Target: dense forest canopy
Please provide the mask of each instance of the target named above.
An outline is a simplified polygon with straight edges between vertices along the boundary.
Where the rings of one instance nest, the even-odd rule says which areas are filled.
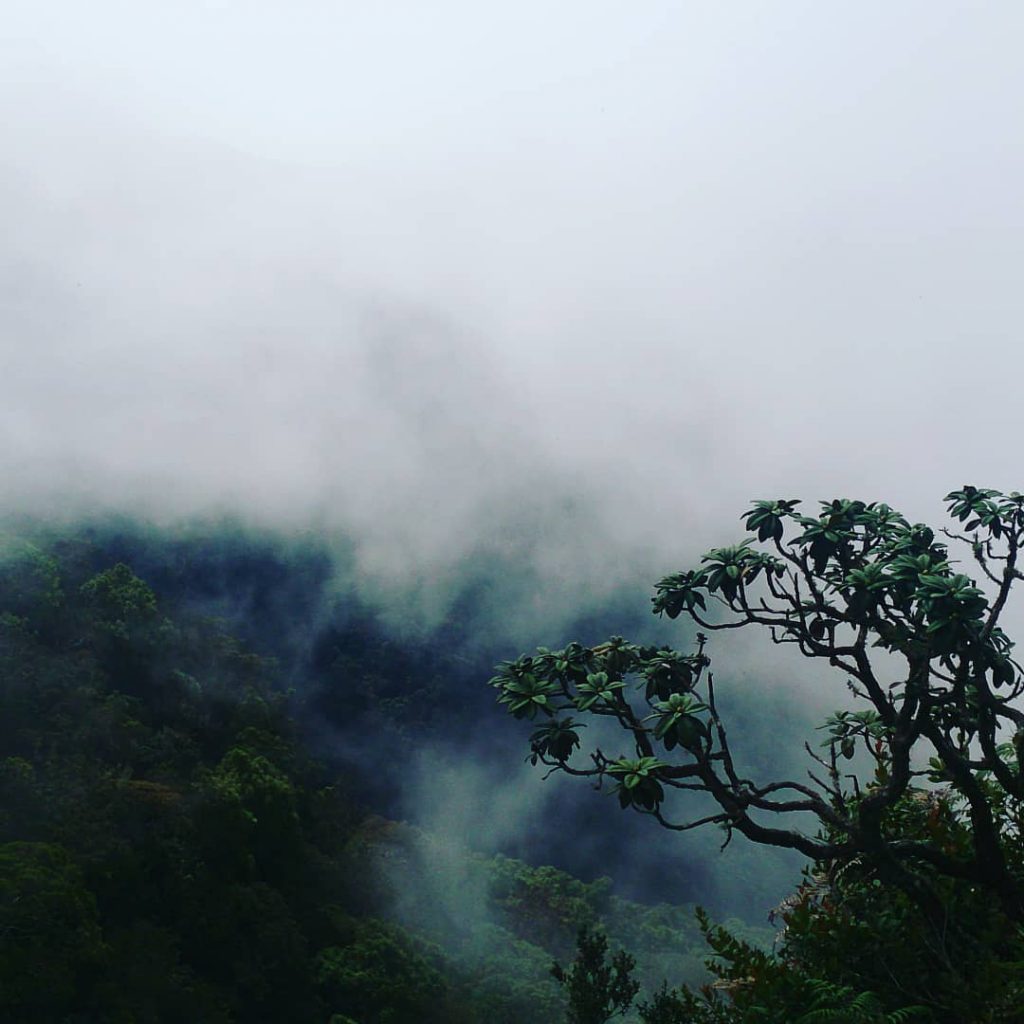
[[[553,806],[529,805],[519,824],[538,814],[530,864],[475,845],[457,782],[470,757],[425,780],[462,814],[460,830],[415,823],[397,793],[419,750],[453,740],[477,757],[514,758],[514,729],[502,731],[483,682],[490,650],[473,620],[471,597],[433,631],[395,631],[353,592],[339,597],[337,565],[315,547],[225,530],[183,538],[130,524],[8,531],[0,559],[0,773],[0,997],[11,1020],[67,1022],[281,1021],[380,1024],[438,1020],[599,1024],[617,1015],[646,1024],[907,1020],[1007,1022],[1017,1019],[1024,951],[1009,888],[1020,879],[1019,767],[1012,729],[1019,670],[999,623],[1015,581],[1024,521],[1020,497],[966,487],[949,498],[989,592],[958,571],[936,533],[876,504],[825,502],[819,516],[803,516],[792,502],[758,503],[745,521],[768,555],[750,543],[711,552],[699,569],[660,581],[654,608],[729,637],[730,623],[763,628],[856,681],[811,753],[811,780],[756,781],[733,751],[749,741],[757,774],[799,762],[769,756],[785,734],[764,688],[730,701],[726,676],[714,691],[707,637],[692,633],[694,653],[676,652],[656,632],[645,642],[576,643],[504,664],[494,684],[513,715],[534,719],[529,761],[600,781],[618,800],[595,803],[567,787]],[[671,793],[696,802],[695,822],[798,848],[811,857],[801,882],[796,863],[782,903],[737,874],[747,918],[718,925],[692,905],[705,869],[636,841],[687,826],[665,810]],[[586,881],[545,863],[545,851],[570,857],[620,806],[639,827],[599,856],[612,878],[598,877],[585,850]],[[616,874],[634,852],[640,864],[660,864],[644,904],[619,895]],[[591,635],[623,616],[641,631],[622,603],[581,624]],[[623,729],[636,747],[633,757],[604,755]],[[993,871],[979,822],[992,830],[1002,868]],[[591,718],[597,749],[582,760],[583,718]],[[938,751],[931,764],[913,751],[927,739]],[[886,665],[885,687],[861,667]],[[771,816],[804,815],[781,829]],[[882,696],[868,715],[855,704]],[[921,674],[891,672],[900,662]]]
[[[395,635],[355,600],[310,637],[293,618],[314,617],[318,583],[329,574],[321,553],[225,532],[187,541],[122,525],[5,535],[0,560],[0,998],[5,1020],[51,1022],[271,1022],[556,1021],[565,1001],[548,969],[554,957],[569,961],[578,929],[600,927],[639,955],[644,988],[704,978],[703,947],[690,907],[640,904],[616,896],[607,878],[584,882],[562,871],[466,848],[465,837],[433,833],[397,821],[396,773],[379,769],[398,750],[408,754],[452,721],[439,710],[463,694],[467,723],[487,708],[486,667],[463,652],[453,660],[436,640]],[[735,922],[761,943],[771,935]]]

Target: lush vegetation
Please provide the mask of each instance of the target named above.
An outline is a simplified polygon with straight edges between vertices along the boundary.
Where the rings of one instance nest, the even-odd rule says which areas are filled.
[[[602,929],[637,954],[644,986],[700,980],[703,944],[688,907],[644,906],[615,897],[607,880],[585,883],[559,871],[463,850],[449,840],[379,816],[374,761],[408,740],[410,723],[445,672],[438,656],[392,642],[357,616],[317,638],[311,662],[330,684],[301,699],[282,685],[295,668],[259,654],[228,632],[209,579],[224,575],[224,552],[82,534],[4,540],[0,556],[0,1019],[45,1024],[142,1024],[147,1021],[345,1023],[560,1021],[567,998],[549,972],[553,958],[571,958],[579,928]],[[319,717],[330,700],[350,708],[353,735],[380,726],[375,757],[365,741],[351,757],[312,758],[303,723]],[[291,641],[276,628],[287,616],[253,597],[239,615],[286,663]],[[295,560],[297,581],[263,565],[281,601],[300,604],[310,578],[324,571],[315,559]],[[241,577],[228,572],[228,588],[244,593]]]
[[[1022,809],[1020,670],[1003,627],[1024,539],[1024,498],[966,487],[948,497],[960,540],[979,569],[981,584],[959,570],[938,534],[880,505],[833,501],[806,517],[789,501],[758,503],[745,518],[752,538],[658,584],[654,610],[699,628],[692,652],[655,642],[575,644],[505,663],[495,681],[502,704],[531,725],[529,760],[602,786],[617,805],[674,832],[706,826],[805,854],[805,876],[775,913],[776,934],[733,920],[717,925],[693,906],[640,904],[617,896],[610,882],[466,849],[451,837],[396,820],[393,791],[417,746],[453,735],[470,750],[482,727],[478,651],[460,645],[453,620],[428,638],[391,633],[355,602],[308,630],[332,567],[314,548],[234,554],[230,532],[204,543],[122,531],[28,532],[0,543],[0,1018],[44,1024],[142,1024],[152,1022],[387,1024],[414,1022],[705,1024],[934,1021],[938,1024],[1006,1024],[1019,1019],[1024,987]],[[758,627],[839,676],[846,702],[824,725],[806,776],[759,778],[742,755],[755,727],[727,730],[723,707],[770,706],[764,693],[732,704],[712,676],[708,633]],[[492,757],[508,755],[505,738],[487,728]],[[621,755],[604,753],[622,735],[632,747]],[[575,825],[560,828],[569,844],[584,839]]]
[[[743,517],[750,537],[734,546],[709,551],[698,566],[658,582],[653,609],[672,618],[683,616],[708,632],[750,628],[824,666],[847,701],[825,724],[826,739],[811,756],[807,777],[756,779],[743,769],[720,710],[705,632],[698,633],[692,653],[613,639],[592,647],[575,644],[506,662],[493,682],[511,714],[538,723],[530,738],[532,759],[555,771],[611,787],[620,804],[678,832],[711,825],[761,844],[797,849],[811,861],[805,881],[780,914],[785,928],[778,949],[770,954],[703,920],[720,983],[699,993],[663,991],[642,1009],[647,1021],[670,1022],[870,1020],[1017,1021],[1024,989],[1024,713],[1018,705],[1024,679],[1002,624],[1024,545],[1024,496],[966,486],[946,497],[955,526],[944,537],[882,504],[840,500],[823,503],[817,515],[803,515],[794,500],[760,501]],[[584,759],[581,715],[614,725],[632,748],[622,756],[609,755],[597,744]],[[944,541],[961,543],[982,584],[962,571]]]

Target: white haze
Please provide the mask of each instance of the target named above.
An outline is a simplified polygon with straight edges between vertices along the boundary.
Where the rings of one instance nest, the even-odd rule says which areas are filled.
[[[260,524],[354,538],[367,588],[445,586],[470,554],[493,553],[532,561],[559,600],[677,568],[710,544],[732,542],[750,497],[881,498],[915,518],[939,519],[943,493],[965,482],[1019,489],[1024,247],[1024,8],[1015,3],[534,3],[265,2],[89,3],[7,0],[0,32],[0,500],[6,510],[61,516],[117,509],[167,522],[226,513]]]
[[[752,495],[865,496],[934,516],[942,492],[966,480],[1016,486],[1023,236],[1022,11],[1016,4],[398,4],[14,4],[6,6],[1,87],[4,122],[0,427],[7,502],[73,493],[85,502],[142,504],[165,515],[226,507],[269,521],[331,523],[360,533],[371,565],[445,566],[474,544],[498,544],[517,512],[565,495],[581,551],[653,546],[673,558],[736,533],[736,517]]]

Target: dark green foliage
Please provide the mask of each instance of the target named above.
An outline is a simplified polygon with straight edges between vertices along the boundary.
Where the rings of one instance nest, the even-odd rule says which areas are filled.
[[[563,762],[581,745],[577,728],[585,726],[576,726],[572,718],[566,718],[548,723],[533,733],[530,738],[534,764],[539,757],[548,757]]]
[[[563,1017],[563,998],[548,973],[552,955],[561,960],[573,956],[580,928],[601,929],[617,947],[627,947],[638,956],[637,979],[652,988],[664,977],[696,983],[705,978],[703,941],[693,922],[693,907],[645,906],[613,896],[609,878],[586,883],[551,867],[535,867],[504,857],[489,858],[458,849],[442,839],[396,823],[370,820],[360,832],[354,868],[381,900],[372,910],[379,914],[396,914],[408,928],[444,949],[450,959],[452,992],[489,1022],[516,1024],[524,1020],[555,1021]],[[767,928],[760,936],[770,938]]]
[[[466,1017],[465,1008],[460,1008],[452,997],[450,983],[444,972],[449,966],[440,950],[413,939],[399,928],[376,921],[353,922],[351,938],[347,945],[327,947],[317,955],[314,967],[317,980],[330,1006],[365,1024],[455,1024]]]
[[[566,1014],[567,1024],[603,1024],[626,1011],[639,991],[640,985],[633,977],[635,959],[624,951],[618,951],[608,960],[608,940],[605,934],[581,928],[578,934],[576,957],[569,968],[565,969],[556,961],[551,969],[552,976],[566,991],[569,1003]]]
[[[187,616],[173,620],[162,615],[155,593],[123,563],[64,585],[58,561],[26,545],[12,545],[0,595],[0,696],[4,710],[0,730],[5,759],[0,762],[0,924],[0,1017],[49,1023],[73,1019],[123,1021],[322,1021],[328,1013],[327,991],[315,968],[319,948],[343,948],[349,937],[322,917],[320,900],[345,899],[344,845],[359,817],[298,746],[283,696],[272,688],[273,665],[246,651],[214,622]]]
[[[699,939],[679,908],[643,908],[610,897],[608,880],[587,884],[552,869],[460,852],[449,889],[474,886],[473,918],[440,904],[436,863],[396,836],[416,831],[367,815],[356,799],[375,795],[377,756],[326,768],[309,757],[292,714],[303,709],[283,688],[275,661],[260,657],[228,632],[223,622],[166,602],[132,562],[126,541],[106,561],[92,543],[71,537],[45,547],[9,542],[0,566],[0,1020],[46,1024],[292,1024],[509,1023],[558,1021],[565,1001],[547,970],[553,956],[567,955],[579,926],[612,922],[664,973],[654,951],[683,951],[690,969],[672,979],[692,979]],[[354,630],[333,657],[351,676],[346,694],[363,702],[370,718],[386,705],[402,730],[403,679],[388,679],[386,638]],[[183,584],[151,548],[142,563],[172,587]],[[551,732],[545,753],[572,752],[571,736]],[[373,869],[374,853],[390,857],[389,875]],[[397,733],[382,729],[381,750]],[[422,893],[422,907],[410,903],[410,893]],[[417,844],[441,846],[425,836]]]
[[[126,635],[130,626],[150,620],[157,613],[156,598],[152,590],[123,563],[118,564],[98,574],[82,585],[81,592],[94,608],[97,623],[121,635]]]
[[[54,844],[14,842],[0,847],[0,992],[6,1012],[23,1020],[47,1020],[71,1004],[80,988],[91,984],[107,958],[95,898],[86,886],[82,873],[64,848]]]
[[[40,601],[20,582],[12,595],[23,616],[0,612],[0,694],[5,712],[0,732],[7,758],[0,763],[0,837],[4,842],[3,875],[9,921],[0,930],[4,969],[11,973],[1,995],[13,1007],[42,999],[30,1017],[44,1024],[81,1013],[112,1020],[315,1020],[321,1012],[306,933],[310,928],[304,877],[317,852],[308,839],[335,810],[319,800],[315,819],[296,795],[319,786],[316,767],[298,753],[281,697],[267,687],[271,667],[244,651],[211,622],[162,618],[153,591],[122,563],[69,587],[48,579]],[[32,554],[32,562],[56,573],[59,563]],[[54,600],[60,601],[61,618],[47,617]]]
[[[569,959],[581,928],[638,958],[622,975],[640,981],[644,995],[628,1020],[647,1024],[928,1020],[941,1024],[1010,1024],[1024,1001],[1024,941],[1012,915],[983,879],[944,874],[943,863],[969,864],[977,855],[975,820],[980,792],[1010,881],[1024,877],[1019,838],[1024,819],[1013,784],[1022,743],[1008,730],[986,754],[985,698],[945,702],[938,736],[975,735],[985,761],[958,775],[955,757],[915,762],[910,782],[876,819],[881,842],[921,854],[898,861],[937,901],[947,922],[939,941],[931,904],[879,854],[851,849],[819,864],[777,915],[784,929],[777,942],[731,922],[725,931],[704,922],[718,978],[705,988],[704,946],[686,907],[643,906],[614,897],[607,880],[585,883],[563,872],[455,849],[443,838],[365,814],[395,778],[381,767],[415,742],[418,717],[442,720],[452,676],[438,653],[394,644],[384,632],[354,619],[323,634],[318,675],[355,734],[374,736],[353,759],[326,768],[309,757],[293,716],[304,708],[281,684],[302,678],[300,668],[257,655],[220,622],[164,599],[155,578],[186,591],[186,575],[161,565],[155,545],[138,567],[127,542],[109,553],[74,538],[53,546],[10,543],[0,564],[0,1019],[48,1024],[323,1023],[553,1024],[566,1016],[566,993],[549,974],[551,959]],[[622,722],[623,702],[640,693],[648,707],[638,725],[652,746],[604,759],[601,773],[624,807],[657,816],[680,794],[675,768],[701,759],[720,740],[705,645],[690,653],[614,638],[605,645],[540,652],[523,670],[537,681],[519,712],[533,718],[531,758],[576,770],[590,714]],[[920,635],[885,634],[883,644],[906,661],[926,642],[938,666],[959,656],[948,640],[979,620],[978,588],[946,567],[931,533],[874,510],[894,531],[882,568],[849,568],[848,614],[884,619],[884,602],[904,601],[921,620]],[[837,816],[807,841],[837,848],[849,840],[841,819],[857,821],[898,771],[893,727],[883,708],[841,709],[824,725],[820,775],[839,792]],[[680,576],[664,599],[687,616],[766,578],[744,545],[717,551],[704,570]],[[977,642],[969,685],[1009,700],[1019,685],[1010,642],[994,627]],[[581,974],[581,990],[606,995],[580,1010],[596,1014],[627,1005],[605,948],[601,973]],[[864,513],[829,505],[824,515],[836,528],[806,531],[829,574],[842,554],[842,518]],[[806,643],[828,647],[840,634],[844,607],[829,589],[831,605],[806,613]],[[575,687],[573,704],[560,710],[547,688],[558,673]],[[1015,517],[992,494],[976,499],[994,504],[1006,543]],[[265,623],[264,599],[250,594],[241,613]],[[858,789],[835,787],[833,772],[862,779]],[[942,687],[933,678],[916,698],[928,702]],[[282,575],[264,565],[268,577],[294,597]]]
[[[817,515],[803,515],[794,500],[760,501],[743,517],[751,538],[707,552],[699,566],[659,580],[653,602],[655,613],[687,618],[704,631],[750,628],[832,670],[852,706],[839,709],[823,726],[827,734],[806,775],[760,780],[740,769],[719,705],[703,631],[689,654],[613,638],[590,648],[577,643],[503,663],[491,684],[514,717],[547,717],[556,731],[580,726],[563,713],[597,715],[620,728],[627,752],[577,749],[579,741],[553,752],[534,738],[532,758],[552,771],[593,779],[598,789],[611,781],[621,807],[654,817],[665,828],[681,831],[712,824],[761,844],[799,851],[812,862],[814,873],[782,916],[787,930],[773,955],[706,925],[721,983],[703,994],[662,992],[644,1006],[651,1018],[720,1021],[905,1020],[917,1015],[944,1022],[1017,1020],[1024,979],[1022,948],[1024,923],[1024,774],[1021,769],[1024,676],[1001,622],[1014,585],[1024,578],[1024,495],[966,486],[945,496],[952,516],[967,533],[945,532],[975,560],[979,581],[962,572],[932,528],[909,522],[885,504],[841,499],[821,503]]]
[[[732,935],[726,928],[712,926],[704,912],[697,912],[701,927],[715,956],[709,964],[718,981],[697,994],[687,990],[673,992],[662,989],[651,1002],[640,1007],[644,1024],[675,1024],[682,1021],[697,1024],[745,1024],[750,1021],[777,1024],[819,1024],[830,1021],[840,1024],[898,1024],[912,1020],[934,1020],[930,1011],[921,1005],[910,1005],[895,992],[896,1008],[887,1010],[883,1000],[870,990],[825,979],[815,973],[823,967],[812,958],[795,957],[784,940],[781,951],[772,954]]]

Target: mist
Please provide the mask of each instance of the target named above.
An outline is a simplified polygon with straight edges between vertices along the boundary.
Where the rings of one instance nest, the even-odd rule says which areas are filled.
[[[1013,489],[1020,422],[1024,148],[1020,133],[1024,12],[1014,3],[862,5],[522,4],[500,10],[467,3],[176,5],[14,3],[0,45],[0,101],[6,140],[0,168],[0,499],[4,513],[52,523],[124,515],[174,533],[227,521],[325,545],[335,559],[334,595],[351,588],[396,627],[439,625],[462,595],[516,565],[515,596],[495,582],[487,621],[494,647],[560,642],[579,620],[737,536],[748,500],[759,497],[882,499],[915,519],[940,519],[942,494],[964,482]],[[448,804],[427,814],[442,831],[488,833],[484,845],[505,847],[566,790],[512,777],[498,800],[480,801],[493,782],[464,768],[466,825]],[[787,663],[766,671],[764,650],[721,640],[714,656],[806,703],[813,684]],[[411,788],[409,804],[427,810],[426,796]],[[308,609],[311,635],[324,609]]]

